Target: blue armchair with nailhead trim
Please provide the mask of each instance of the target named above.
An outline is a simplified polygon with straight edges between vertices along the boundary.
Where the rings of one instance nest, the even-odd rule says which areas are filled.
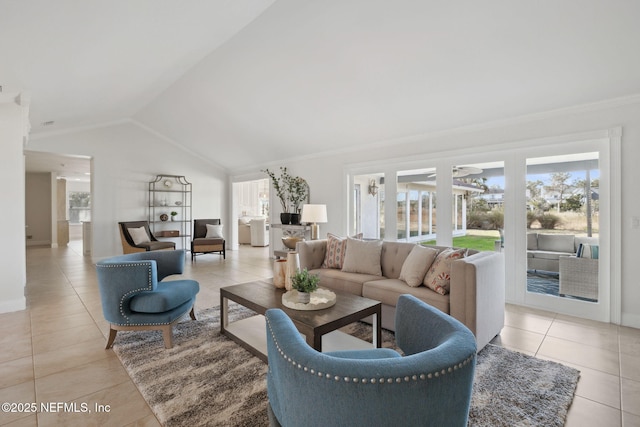
[[[164,281],[167,276],[182,273],[184,268],[185,250],[173,250],[171,251],[155,251],[134,253],[115,257],[99,261],[96,266],[100,293],[104,317],[110,324],[110,334],[106,346],[107,350],[112,346],[118,331],[127,330],[162,330],[165,348],[171,348],[173,336],[172,326],[188,312],[195,321],[194,306],[196,295],[199,291],[199,285],[197,281],[185,279]]]
[[[396,318],[396,341],[404,356],[390,349],[376,349],[321,353],[308,346],[297,331],[292,321],[281,309],[271,309],[266,311],[267,327],[268,371],[267,382],[269,402],[269,417],[272,425],[301,426],[467,426],[476,360],[476,341],[471,331],[456,319],[430,306],[410,295],[401,295],[398,300]]]

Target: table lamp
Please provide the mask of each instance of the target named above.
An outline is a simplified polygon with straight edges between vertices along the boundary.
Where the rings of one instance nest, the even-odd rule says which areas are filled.
[[[318,223],[327,223],[327,218],[326,205],[322,204],[303,204],[302,211],[301,222],[311,224],[311,240],[317,240],[319,237],[319,227]]]

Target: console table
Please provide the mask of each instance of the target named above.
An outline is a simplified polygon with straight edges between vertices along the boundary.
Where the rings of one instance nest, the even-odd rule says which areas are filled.
[[[292,236],[305,238],[309,237],[307,235],[310,230],[310,226],[306,225],[276,224],[271,224],[270,230],[279,229],[281,230],[281,236],[271,236],[271,243],[270,250],[272,251],[271,256],[278,258],[286,258],[288,253],[295,251],[287,248],[281,243],[281,237]]]

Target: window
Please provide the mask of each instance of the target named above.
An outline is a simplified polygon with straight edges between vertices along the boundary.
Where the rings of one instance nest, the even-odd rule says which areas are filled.
[[[91,192],[69,192],[68,195],[69,205],[68,216],[70,224],[78,224],[91,221]]]

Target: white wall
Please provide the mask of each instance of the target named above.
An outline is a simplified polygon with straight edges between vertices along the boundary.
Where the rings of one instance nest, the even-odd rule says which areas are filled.
[[[147,220],[148,211],[148,182],[159,174],[184,175],[193,185],[193,218],[222,218],[223,223],[228,223],[227,204],[227,175],[214,166],[193,155],[150,133],[133,123],[126,122],[117,125],[70,134],[49,136],[30,140],[27,148],[32,151],[44,151],[62,154],[91,156],[93,160],[92,181],[92,229],[93,245],[91,253],[94,261],[122,253],[122,249],[117,225],[117,221]]]
[[[640,99],[636,97],[625,100],[547,113],[534,116],[442,133],[434,135],[405,138],[394,143],[372,144],[367,150],[347,151],[319,156],[315,158],[284,162],[280,166],[287,166],[291,174],[301,175],[310,184],[313,203],[327,203],[329,224],[323,224],[321,234],[327,231],[344,235],[347,231],[347,210],[349,195],[345,181],[345,169],[387,170],[387,165],[407,163],[415,166],[417,160],[424,159],[425,163],[437,158],[439,153],[468,155],[474,152],[482,152],[483,146],[495,146],[520,141],[579,133],[622,126],[622,218],[612,220],[622,222],[621,250],[622,262],[622,324],[640,328],[640,288],[636,285],[640,272],[640,265],[637,261],[637,247],[640,242],[640,229],[631,229],[631,217],[640,217],[640,199],[636,194],[635,186],[640,180]],[[274,165],[256,165],[257,170]]]
[[[26,308],[24,289],[26,282],[25,225],[25,171],[23,149],[23,137],[26,133],[26,119],[25,110],[28,106],[21,107],[11,98],[6,98],[0,94],[0,144],[2,151],[0,158],[0,180],[3,184],[2,194],[3,210],[3,228],[2,237],[3,243],[0,248],[0,313],[21,310]]]

